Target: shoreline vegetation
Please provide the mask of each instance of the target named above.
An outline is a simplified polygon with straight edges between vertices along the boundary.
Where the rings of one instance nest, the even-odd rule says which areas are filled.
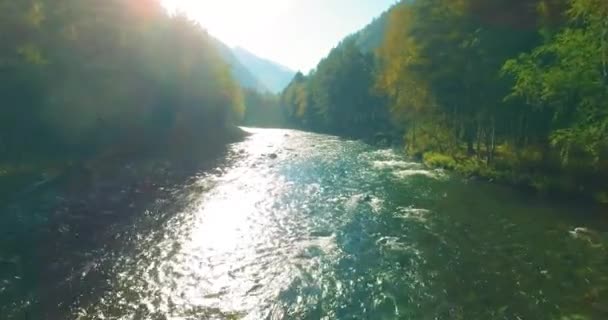
[[[201,26],[181,15],[169,15],[157,0],[113,1],[94,6],[73,0],[58,3],[48,0],[1,1],[4,50],[0,51],[0,92],[7,106],[0,109],[0,200],[74,168],[88,167],[85,171],[101,171],[109,164],[148,155],[175,159],[201,156],[197,152],[214,154],[215,145],[236,138],[236,125],[270,127],[283,126],[374,141],[384,145],[405,144],[405,153],[430,165],[551,194],[573,195],[608,204],[608,24],[608,3],[601,0],[467,0],[420,0],[399,2],[363,30],[344,39],[309,74],[298,73],[279,96],[240,87],[217,48],[216,41]],[[99,16],[94,22],[81,17]]]
[[[144,178],[150,174],[148,168],[161,164],[173,166],[179,164],[193,167],[200,163],[204,163],[215,159],[223,153],[227,145],[243,140],[249,134],[236,126],[231,126],[224,134],[217,136],[208,136],[212,139],[192,140],[190,144],[183,144],[179,146],[165,143],[142,153],[136,153],[131,150],[127,152],[115,153],[110,152],[100,153],[90,157],[70,158],[61,158],[43,163],[27,164],[17,164],[10,166],[4,166],[0,171],[0,204],[12,201],[36,192],[60,181],[65,185],[80,185],[84,188],[89,188],[97,184],[103,183],[104,177],[112,176],[114,171],[121,171],[125,166],[136,167],[139,163],[143,168],[140,178]],[[138,168],[131,168],[131,175],[136,172]]]
[[[564,197],[574,201],[582,200],[592,202],[604,206],[608,204],[608,192],[600,185],[591,185],[586,181],[581,181],[580,173],[567,173],[553,174],[545,172],[540,168],[530,168],[524,172],[519,166],[514,165],[509,161],[518,161],[516,157],[512,155],[497,159],[497,164],[488,165],[485,160],[472,156],[456,156],[434,152],[428,152],[415,157],[428,167],[445,169],[470,179],[479,179],[493,183],[503,184],[524,191],[530,191],[542,196],[546,196],[550,199],[557,197]]]
[[[242,136],[237,127],[244,115],[243,91],[231,74],[230,67],[218,51],[216,41],[197,23],[182,15],[169,15],[158,0],[135,0],[103,1],[94,3],[71,0],[57,2],[53,0],[0,0],[0,9],[3,48],[0,52],[0,94],[3,98],[3,106],[0,111],[0,202],[70,172],[79,172],[86,176],[95,176],[111,167],[145,156],[178,159],[212,156],[223,144]]]
[[[608,203],[608,23],[608,2],[601,0],[460,0],[402,0],[363,30],[344,39],[308,74],[299,73],[281,95],[281,104],[286,118],[293,127],[368,140],[378,134],[394,137],[404,145],[406,153],[430,166],[450,169],[462,174],[535,190],[541,193],[587,199],[602,204]]]

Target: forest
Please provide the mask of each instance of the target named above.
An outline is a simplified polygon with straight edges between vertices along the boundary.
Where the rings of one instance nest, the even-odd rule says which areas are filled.
[[[3,104],[0,110],[0,171],[13,173],[38,167],[61,166],[86,159],[96,159],[100,162],[160,151],[182,154],[193,145],[209,147],[211,143],[228,140],[237,134],[234,124],[240,121],[244,113],[243,94],[231,75],[229,68],[215,48],[213,39],[196,23],[181,15],[169,15],[157,0],[122,0],[100,1],[60,0],[0,0],[0,94]]]
[[[362,138],[378,135],[392,135],[404,143],[407,153],[431,166],[455,170],[468,175],[536,189],[543,192],[588,197],[600,202],[608,202],[608,138],[608,2],[601,0],[419,0],[398,2],[380,21],[376,21],[364,30],[345,39],[309,74],[298,74],[281,96],[281,105],[292,126]],[[381,43],[371,48],[362,44],[361,39]]]
[[[75,0],[1,0],[0,90],[4,104],[0,111],[0,170],[4,175],[41,166],[60,166],[85,159],[111,159],[161,150],[184,155],[195,142],[204,147],[233,139],[238,133],[234,124],[271,127],[283,126],[404,145],[406,152],[430,165],[548,192],[587,195],[601,202],[608,202],[608,189],[604,182],[608,176],[608,84],[608,3],[601,0],[433,0],[401,1],[361,31],[344,39],[308,74],[298,73],[279,97],[239,87],[216,42],[200,25],[181,15],[169,15],[157,0],[113,0],[94,5]]]
[[[0,297],[0,320],[62,319],[490,319],[579,320],[608,319],[608,5],[608,0],[361,0],[353,1],[47,0],[0,0]],[[344,26],[354,30],[377,15],[366,28],[345,37]],[[320,61],[312,71],[292,73],[292,67],[308,68],[311,61]]]

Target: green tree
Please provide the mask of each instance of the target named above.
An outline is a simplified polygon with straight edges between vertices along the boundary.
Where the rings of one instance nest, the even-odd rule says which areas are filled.
[[[244,113],[241,91],[231,77],[227,66],[217,52],[210,36],[195,23],[182,16],[169,16],[157,0],[118,0],[91,2],[72,0],[28,0],[18,1],[0,0],[0,24],[3,31],[0,35],[0,88],[4,101],[0,111],[0,158],[4,162],[20,163],[38,159],[93,156],[106,153],[133,152],[165,145],[180,145],[215,135],[226,135],[231,124],[238,122]]]
[[[543,110],[550,115],[550,138],[552,145],[559,147],[563,159],[566,163],[572,154],[590,157],[596,164],[605,155],[608,135],[608,43],[608,3],[598,0],[571,0],[567,13],[568,25],[545,43],[529,53],[521,54],[518,58],[507,61],[503,69],[504,73],[516,78],[510,98],[520,98],[534,108]]]

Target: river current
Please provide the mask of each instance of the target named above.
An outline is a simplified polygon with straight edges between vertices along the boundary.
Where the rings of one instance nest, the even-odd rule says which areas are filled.
[[[84,267],[74,270],[73,278],[85,280],[89,273],[97,273],[94,289],[84,285],[57,300],[70,305],[64,319],[350,319],[559,319],[608,319],[608,221],[591,208],[552,202],[502,186],[465,179],[440,170],[429,169],[404,157],[399,150],[373,148],[365,143],[329,136],[289,130],[247,129],[252,134],[244,141],[231,145],[226,155],[214,168],[200,171],[184,184],[161,187],[167,195],[163,205],[149,206],[134,215],[127,230],[115,235],[113,246],[100,246]],[[0,296],[15,288],[9,282],[21,281],[28,274],[0,281]],[[11,319],[19,319],[23,313],[12,313],[6,305],[2,308]],[[127,249],[115,249],[122,242]]]

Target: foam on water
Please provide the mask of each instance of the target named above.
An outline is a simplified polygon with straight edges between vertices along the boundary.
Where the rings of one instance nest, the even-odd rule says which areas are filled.
[[[445,172],[439,169],[434,170],[418,169],[407,169],[403,170],[396,170],[391,173],[397,178],[404,179],[414,176],[422,176],[434,179],[442,179],[446,177]]]
[[[407,207],[401,207],[397,209],[397,217],[405,219],[412,220],[424,223],[428,221],[428,215],[431,211],[426,209],[421,208]]]
[[[377,169],[394,169],[398,168],[403,169],[409,169],[420,168],[424,167],[422,165],[418,163],[405,161],[401,160],[377,160],[372,162],[372,166]]]

